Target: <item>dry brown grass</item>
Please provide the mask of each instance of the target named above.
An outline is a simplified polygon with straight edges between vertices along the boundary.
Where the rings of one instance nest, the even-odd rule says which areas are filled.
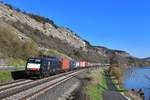
[[[91,79],[92,79],[89,83],[87,89],[88,87],[87,92],[88,96],[88,100],[102,100],[102,96],[103,90],[104,92],[107,88],[107,86],[104,72],[106,68],[97,68],[99,69],[95,69],[90,73],[91,74],[87,76]]]
[[[110,67],[110,74],[113,78],[114,76],[116,80],[117,79],[120,85],[122,83],[123,75],[122,68],[120,67]]]
[[[94,69],[90,76],[92,78],[93,82],[99,85],[102,85],[102,81],[103,77],[102,73],[107,69],[109,68],[97,68],[99,69]]]

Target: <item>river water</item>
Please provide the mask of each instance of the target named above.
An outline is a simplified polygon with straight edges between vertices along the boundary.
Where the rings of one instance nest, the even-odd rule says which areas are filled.
[[[150,100],[150,67],[130,67],[126,69],[125,69],[124,73],[124,77],[123,81],[124,85],[125,88],[131,90],[133,88],[137,91],[141,88],[142,88],[145,94],[145,96],[146,100]]]

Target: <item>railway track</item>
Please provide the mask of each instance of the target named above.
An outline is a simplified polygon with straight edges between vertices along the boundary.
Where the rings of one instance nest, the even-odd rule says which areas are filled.
[[[13,84],[19,82],[27,80],[25,79],[18,79],[20,80],[15,80],[10,82],[4,83],[0,83],[0,87],[3,86],[10,85],[8,84]]]
[[[21,82],[14,85],[14,87],[12,86],[7,86],[9,87],[6,86],[2,88],[0,88],[0,100],[27,100],[27,99],[29,100],[33,98],[34,96],[38,96],[38,95],[43,93],[52,88],[53,88],[58,85],[70,79],[75,76],[79,73],[85,70],[81,70],[79,71],[73,71],[60,74],[53,76],[38,80],[32,81],[34,80],[27,81],[23,83],[21,83]]]
[[[25,80],[21,81],[9,84],[1,86],[0,89],[0,93],[9,89],[14,88],[18,86],[26,84],[32,82],[34,80]]]

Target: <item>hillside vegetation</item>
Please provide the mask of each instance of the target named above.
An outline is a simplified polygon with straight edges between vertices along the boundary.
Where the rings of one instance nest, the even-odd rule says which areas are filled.
[[[46,55],[55,56],[56,54],[55,55],[51,54],[51,53],[55,53],[53,52],[50,53],[51,50],[52,49],[67,55],[68,56],[76,60],[81,60],[97,62],[103,61],[102,57],[97,53],[96,54],[89,51],[90,52],[86,52],[81,49],[83,48],[75,48],[70,46],[67,42],[63,41],[58,38],[51,36],[47,36],[43,34],[40,30],[34,29],[29,26],[26,24],[24,24],[19,21],[15,22],[9,22],[9,24],[10,24],[21,32],[24,33],[26,33],[26,36],[30,37],[39,47],[44,47],[49,49]],[[39,51],[39,53],[43,54],[46,51]],[[58,54],[57,57],[59,58]]]
[[[20,59],[25,60],[29,57],[37,57],[41,55],[44,55],[55,56],[59,58],[61,56],[54,51],[58,51],[71,57],[77,60],[83,60],[90,61],[88,60],[92,59],[92,61],[97,61],[97,62],[101,60],[100,57],[95,54],[89,54],[79,49],[74,48],[70,47],[67,43],[61,42],[58,38],[48,37],[43,34],[38,30],[35,30],[31,28],[26,25],[24,25],[18,22],[14,23],[13,22],[13,26],[22,32],[27,33],[26,35],[31,38],[31,40],[25,41],[20,40],[16,35],[11,27],[0,27],[0,51],[3,55],[4,56],[8,58]],[[46,54],[44,53],[47,51],[43,50],[38,50],[38,46],[43,46],[47,48],[49,48]],[[27,32],[24,32],[25,31]]]
[[[1,55],[6,56],[4,57],[9,58],[9,60],[8,60],[10,64],[14,61],[10,59],[13,59],[12,58],[16,59],[25,60],[29,57],[32,56],[36,56],[38,55],[37,48],[37,44],[33,41],[32,40],[24,42],[19,39],[16,35],[11,27],[4,27],[0,26],[0,49]]]

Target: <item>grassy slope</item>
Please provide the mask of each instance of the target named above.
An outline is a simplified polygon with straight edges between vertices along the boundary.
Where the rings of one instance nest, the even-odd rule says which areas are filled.
[[[95,71],[94,70],[91,74],[91,77],[93,81],[89,83],[88,90],[88,94],[90,98],[90,100],[102,100],[102,92],[107,89],[107,87],[105,77],[105,73],[99,70]]]
[[[26,65],[26,61],[24,60],[11,58],[8,58],[8,62],[9,66],[25,66]]]
[[[11,28],[13,27],[8,26],[6,27],[0,26],[0,54],[1,54],[0,56],[7,57],[5,58],[9,60],[8,61],[9,65],[15,66],[14,65],[22,66],[26,64],[24,63],[27,58],[31,56],[36,56],[38,55],[37,48],[37,44],[33,41],[32,40],[26,41],[21,41],[14,32],[15,31]]]
[[[24,71],[21,69],[17,70],[0,70],[0,83],[13,81],[14,80],[11,74],[11,72],[16,71]]]

